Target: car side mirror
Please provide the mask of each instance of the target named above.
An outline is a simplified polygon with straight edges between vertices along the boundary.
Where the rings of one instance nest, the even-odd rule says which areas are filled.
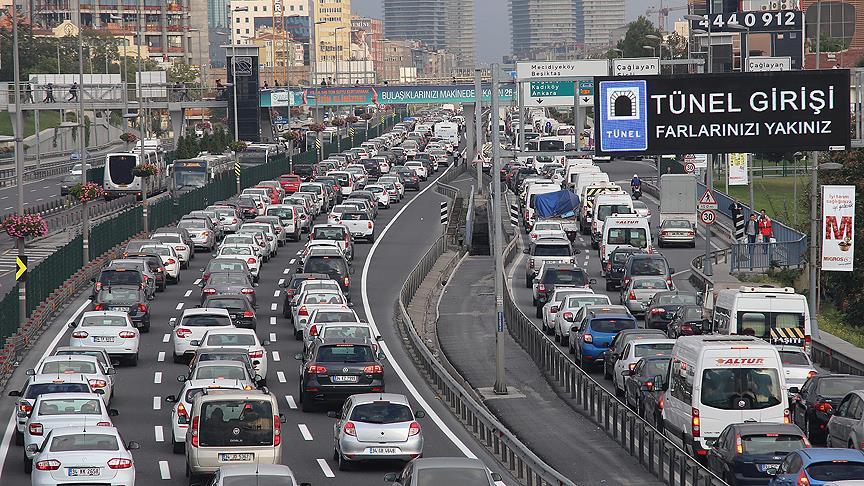
[[[621,375],[625,377],[629,376],[633,376],[633,370],[628,369],[621,371]]]
[[[669,272],[674,275],[676,272],[675,268],[674,267],[670,267]]]
[[[100,388],[101,389],[97,389],[93,392],[100,395],[104,395],[105,394],[105,390]]]
[[[793,387],[789,387],[788,392],[790,394],[796,394],[800,393],[800,388],[795,386],[791,386]]]
[[[136,450],[140,449],[140,445],[138,442],[134,441],[130,441],[127,446],[127,450]]]
[[[202,281],[198,283],[198,286],[202,288],[205,287],[206,283],[207,282]]]
[[[200,340],[191,340],[189,344],[190,346],[195,347],[199,347],[201,344]]]
[[[26,375],[29,376],[35,376],[35,369],[30,369],[26,370]]]
[[[39,452],[39,445],[35,444],[30,444],[24,449],[28,452],[34,454]]]
[[[177,399],[175,395],[169,395],[164,398],[164,400],[168,403],[176,403]]]
[[[188,377],[185,375],[180,375],[178,376],[177,377],[177,381],[182,383],[188,380]]]
[[[294,359],[300,361],[302,361],[304,357],[302,353],[297,353],[294,355]]]
[[[205,270],[205,268],[200,268],[200,271],[203,273]]]
[[[503,480],[499,473],[491,472],[490,474],[494,482],[502,482]]]
[[[386,355],[382,352],[380,353],[378,353],[377,358],[379,360],[385,360],[387,359]]]
[[[394,472],[390,472],[390,473],[385,474],[384,479],[385,482],[389,482],[394,483],[398,481],[398,473]]]
[[[581,254],[581,249],[577,249],[579,248],[573,250],[574,255],[578,255]]]
[[[524,254],[529,254],[530,252],[530,250],[528,249],[523,249],[522,252]]]
[[[8,396],[13,397],[19,397],[21,396],[21,392],[18,390],[13,390],[8,393]]]
[[[279,422],[283,424],[287,422],[287,420],[284,414],[280,413],[279,416]]]
[[[415,413],[415,418],[425,418],[426,416],[426,415],[425,411],[421,410],[417,410]]]
[[[592,278],[593,279],[589,279],[589,285],[593,285],[597,284],[597,280]]]
[[[330,418],[335,418],[333,419],[339,418],[339,415],[337,411],[335,411],[331,410],[326,413],[326,416]]]
[[[116,370],[113,368],[108,368],[105,370],[105,374],[108,375],[112,375],[116,374]]]
[[[74,329],[76,326],[75,322],[69,322],[68,325],[69,328]]]

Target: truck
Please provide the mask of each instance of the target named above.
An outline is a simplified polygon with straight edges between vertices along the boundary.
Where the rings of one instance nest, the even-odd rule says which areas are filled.
[[[697,182],[694,176],[690,174],[665,174],[660,177],[660,224],[669,219],[681,219],[689,221],[695,227],[697,220]]]
[[[567,236],[571,241],[575,239],[579,231],[578,218],[579,197],[573,192],[567,189],[536,195],[534,201],[535,211],[534,215],[536,221],[548,221],[560,223]]]

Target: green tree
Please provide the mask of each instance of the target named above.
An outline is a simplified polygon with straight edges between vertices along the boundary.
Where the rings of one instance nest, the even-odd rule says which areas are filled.
[[[645,16],[641,16],[628,25],[628,29],[623,39],[618,42],[616,47],[622,51],[621,57],[647,57],[651,55],[651,51],[642,47],[647,45],[656,46],[657,42],[646,38],[647,35],[652,35],[661,36],[660,32]]]
[[[208,131],[205,130],[204,133],[199,141],[199,146],[201,151],[205,151],[213,153],[214,144],[213,143],[213,138]]]

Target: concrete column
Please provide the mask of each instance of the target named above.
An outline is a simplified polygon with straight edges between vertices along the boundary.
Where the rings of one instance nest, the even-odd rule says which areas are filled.
[[[180,103],[169,103],[169,116],[171,124],[171,128],[173,133],[173,140],[176,148],[180,137],[183,135],[184,111]]]
[[[476,153],[474,121],[475,117],[475,104],[463,104],[463,117],[465,118],[466,136],[466,160],[473,160],[474,156]]]

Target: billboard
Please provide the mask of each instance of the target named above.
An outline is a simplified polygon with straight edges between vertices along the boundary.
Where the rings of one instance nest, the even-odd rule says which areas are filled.
[[[821,270],[828,271],[853,271],[855,237],[855,186],[823,185],[822,190],[822,235]]]
[[[745,153],[733,153],[727,155],[728,161],[728,166],[727,174],[729,186],[743,185],[745,186],[749,184],[748,175],[749,154]]]
[[[850,144],[850,79],[848,70],[822,70],[814,71],[648,76],[627,79],[608,77],[595,77],[595,106],[597,110],[595,129],[598,152],[608,154],[653,155],[699,153],[736,153],[745,148],[750,152],[784,152],[814,150],[845,150]]]
[[[261,92],[261,107],[288,106],[289,99],[292,106],[354,106],[400,104],[474,103],[475,99],[474,85],[424,85],[422,86],[327,86],[292,90],[291,97],[280,91],[270,91],[266,90]],[[515,84],[504,84],[498,89],[501,103],[510,103],[514,98]],[[483,100],[488,103],[491,98],[491,87],[487,84],[483,89]]]

